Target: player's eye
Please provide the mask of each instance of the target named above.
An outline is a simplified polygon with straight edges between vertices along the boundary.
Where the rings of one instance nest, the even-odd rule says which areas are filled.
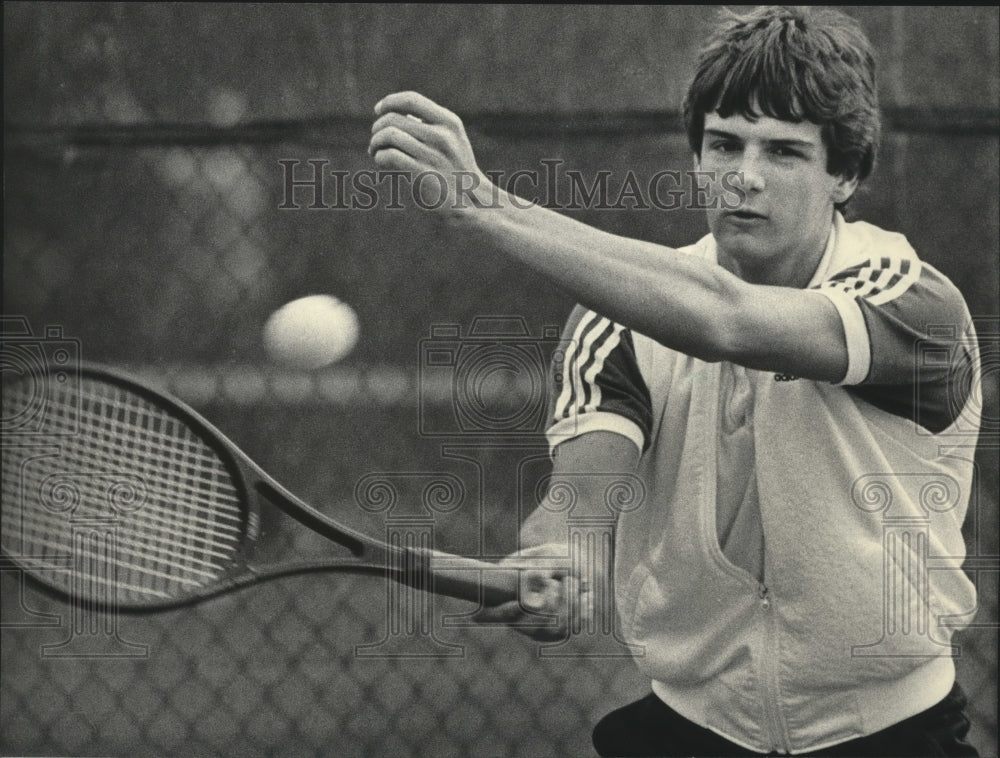
[[[728,153],[737,151],[740,148],[738,144],[730,140],[719,140],[715,141],[712,141],[709,146],[711,150],[718,152]]]
[[[776,146],[772,149],[774,154],[780,157],[802,157],[802,152],[786,146]]]

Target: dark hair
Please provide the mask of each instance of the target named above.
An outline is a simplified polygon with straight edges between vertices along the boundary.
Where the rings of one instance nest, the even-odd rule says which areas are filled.
[[[701,51],[694,76],[684,101],[684,118],[690,147],[700,157],[705,114],[716,110],[723,119],[737,113],[752,119],[762,115],[793,122],[810,121],[820,126],[828,155],[827,171],[831,174],[864,180],[873,168],[881,126],[875,80],[875,58],[870,43],[854,19],[830,9],[805,9],[785,7],[764,7],[743,15],[725,11],[724,18]]]

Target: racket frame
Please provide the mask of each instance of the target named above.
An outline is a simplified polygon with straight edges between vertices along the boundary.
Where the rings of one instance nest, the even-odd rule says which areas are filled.
[[[220,430],[188,404],[128,372],[91,362],[81,362],[73,379],[95,379],[126,390],[185,422],[217,455],[229,473],[244,513],[243,531],[231,563],[216,579],[184,596],[141,603],[116,597],[103,601],[98,598],[81,598],[39,576],[39,560],[5,554],[0,559],[0,568],[19,568],[49,596],[81,602],[100,610],[142,614],[190,606],[262,582],[295,575],[322,572],[343,572],[380,577],[437,593],[488,605],[518,599],[518,570],[493,563],[428,549],[392,546],[342,524],[302,500],[265,471]],[[350,552],[350,556],[313,558],[265,563],[258,562],[260,545],[266,544],[263,523],[264,503]],[[39,433],[37,440],[52,436]]]

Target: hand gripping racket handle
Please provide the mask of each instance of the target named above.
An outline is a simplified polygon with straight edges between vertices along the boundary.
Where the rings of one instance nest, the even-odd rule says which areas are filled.
[[[566,573],[569,567],[569,559],[565,557],[545,557],[535,556],[507,559],[502,563],[491,563],[434,550],[428,550],[423,554],[429,558],[430,570],[433,576],[435,592],[475,602],[482,601],[487,607],[519,599],[520,572],[526,570]]]
[[[429,562],[434,592],[478,603],[480,601],[487,606],[492,606],[518,599],[519,569],[433,550],[423,552],[413,551],[418,560],[425,560]]]

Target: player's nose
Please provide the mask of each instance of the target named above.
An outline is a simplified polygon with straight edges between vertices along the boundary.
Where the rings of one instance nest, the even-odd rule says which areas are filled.
[[[746,192],[758,192],[763,191],[766,187],[766,182],[764,168],[762,164],[762,158],[756,151],[746,150],[743,155],[738,168],[738,173],[741,179],[741,187]]]

